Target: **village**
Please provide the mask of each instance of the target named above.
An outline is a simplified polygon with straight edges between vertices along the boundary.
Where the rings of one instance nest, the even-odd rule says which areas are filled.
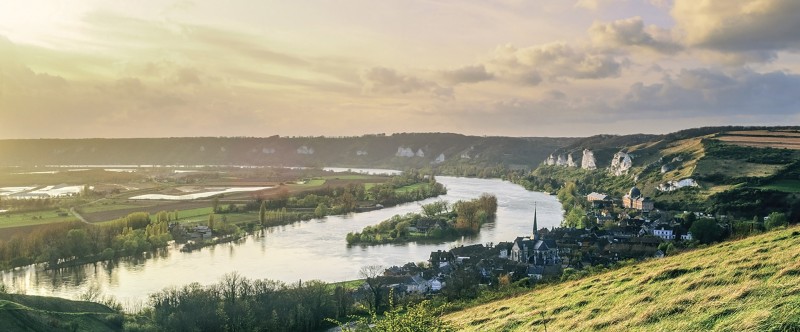
[[[686,213],[679,217],[670,217],[665,213],[654,208],[653,200],[643,196],[638,188],[634,187],[620,199],[596,192],[585,195],[590,207],[587,211],[587,217],[597,220],[594,227],[583,229],[564,227],[549,229],[539,228],[535,207],[530,234],[521,235],[508,242],[476,244],[432,252],[428,261],[424,264],[409,263],[403,266],[392,266],[373,278],[383,279],[380,285],[398,295],[428,295],[442,292],[460,293],[462,289],[483,286],[491,287],[504,280],[508,282],[525,282],[532,284],[543,281],[560,279],[565,271],[574,271],[597,266],[609,266],[620,261],[664,258],[675,247],[671,245],[676,241],[692,241],[692,237],[687,220],[705,216],[701,213]],[[370,288],[369,284],[365,283],[363,288]]]

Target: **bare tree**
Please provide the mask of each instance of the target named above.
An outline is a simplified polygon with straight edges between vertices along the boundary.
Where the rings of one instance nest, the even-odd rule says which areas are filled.
[[[380,265],[370,265],[366,266],[362,266],[359,272],[359,277],[364,278],[367,284],[372,296],[368,303],[371,311],[378,313],[380,313],[382,298],[382,289],[385,285],[385,278],[383,278],[384,267]]]

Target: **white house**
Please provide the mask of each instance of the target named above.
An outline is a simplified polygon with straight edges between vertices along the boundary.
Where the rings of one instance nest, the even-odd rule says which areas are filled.
[[[674,240],[675,236],[673,232],[673,228],[665,225],[660,225],[653,229],[653,235],[661,238],[665,240]]]

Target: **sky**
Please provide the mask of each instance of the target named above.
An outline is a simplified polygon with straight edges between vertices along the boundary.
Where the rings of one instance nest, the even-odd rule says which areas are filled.
[[[527,136],[587,136],[600,134],[665,133],[688,128],[716,125],[800,125],[800,0],[337,0],[125,1],[113,0],[5,0],[0,3],[0,138],[165,137],[202,136],[353,136],[365,134],[409,132],[450,132],[474,135]]]

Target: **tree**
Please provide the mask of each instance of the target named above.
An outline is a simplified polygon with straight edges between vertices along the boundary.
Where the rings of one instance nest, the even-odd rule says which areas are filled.
[[[314,212],[315,217],[320,218],[321,218],[327,215],[328,211],[327,206],[326,207],[325,203],[319,203]]]
[[[211,214],[209,214],[208,223],[208,227],[213,230],[215,226],[215,217],[213,213]]]
[[[777,212],[773,212],[769,214],[765,224],[766,229],[769,230],[779,227],[788,225],[788,220],[787,216],[783,213]]]
[[[422,206],[423,213],[428,217],[434,217],[442,213],[447,213],[449,209],[448,202],[441,200],[435,202],[423,205]]]
[[[212,211],[215,213],[219,212],[219,197],[214,197],[214,199],[212,201]]]
[[[372,297],[368,302],[371,311],[378,313],[380,312],[382,297],[381,295],[382,289],[386,284],[382,275],[385,269],[382,265],[369,265],[367,266],[362,266],[359,272],[359,277],[365,279]]]
[[[720,240],[723,230],[720,228],[715,220],[706,218],[703,218],[696,221],[692,225],[689,230],[692,234],[692,237],[700,242],[700,243],[707,244]]]
[[[266,201],[262,201],[260,206],[259,215],[259,222],[261,226],[266,225],[266,210],[267,212],[266,205]]]

